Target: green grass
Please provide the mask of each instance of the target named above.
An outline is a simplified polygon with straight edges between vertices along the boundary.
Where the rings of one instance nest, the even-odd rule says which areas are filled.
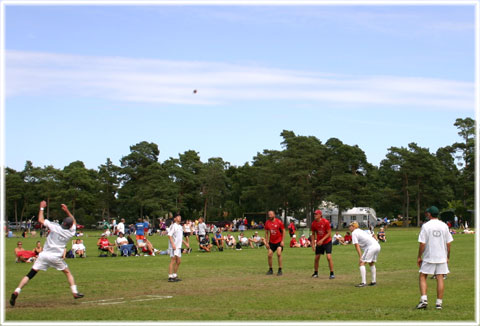
[[[80,292],[85,293],[85,299],[73,300],[64,274],[52,269],[39,273],[22,291],[14,308],[8,305],[9,296],[20,280],[31,269],[31,264],[14,263],[13,250],[18,239],[6,239],[6,321],[45,321],[52,320],[91,321],[234,320],[364,321],[402,320],[419,321],[473,321],[475,313],[474,278],[474,235],[455,234],[451,252],[450,274],[445,284],[444,308],[441,312],[433,309],[435,298],[435,280],[428,280],[429,309],[422,311],[414,309],[419,300],[418,269],[416,265],[418,228],[387,229],[388,243],[383,243],[377,266],[377,287],[354,288],[360,280],[357,254],[352,246],[334,246],[333,252],[336,280],[329,280],[326,258],[321,256],[319,279],[310,279],[313,269],[313,253],[311,248],[286,248],[284,252],[284,273],[283,277],[267,276],[267,255],[265,249],[227,250],[223,252],[202,253],[195,250],[190,254],[183,256],[178,275],[184,280],[178,283],[167,283],[169,256],[143,257],[97,257],[96,242],[99,232],[87,232],[88,236],[84,238],[88,255],[87,259],[68,259],[67,262],[75,278]],[[149,238],[157,249],[167,248],[167,237],[154,236]],[[125,303],[103,305],[87,301],[119,299]],[[25,249],[32,249],[37,238],[22,239]],[[152,296],[173,296],[162,300]],[[370,271],[367,266],[367,281],[370,282]]]

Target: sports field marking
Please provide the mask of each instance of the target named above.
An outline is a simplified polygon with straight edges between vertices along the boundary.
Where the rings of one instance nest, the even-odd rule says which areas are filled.
[[[145,295],[143,296],[139,296],[135,297],[130,300],[120,301],[124,299],[125,298],[105,299],[92,301],[88,301],[80,302],[83,304],[90,304],[92,303],[100,305],[105,305],[120,304],[128,302],[133,302],[150,301],[154,300],[169,299],[174,297],[172,296],[171,296],[149,295]],[[134,299],[137,298],[139,299]]]

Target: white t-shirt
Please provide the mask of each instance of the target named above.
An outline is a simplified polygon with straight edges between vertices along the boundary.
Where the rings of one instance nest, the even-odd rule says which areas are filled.
[[[119,222],[121,223],[118,223],[117,228],[117,233],[119,232],[123,232],[121,233],[125,234],[125,227],[123,222]]]
[[[379,246],[378,242],[371,236],[369,232],[368,233],[358,228],[352,232],[352,244],[359,244],[360,248],[363,250],[372,246]]]
[[[81,243],[79,244],[76,243],[72,245],[72,249],[74,252],[78,250],[84,250],[86,249],[84,245],[84,244]]]
[[[244,236],[240,236],[239,234],[238,239],[242,244],[244,244],[248,243],[248,238]]]
[[[207,227],[205,223],[203,222],[198,224],[198,235],[200,236],[204,236],[206,233],[206,229]]]
[[[339,234],[335,234],[333,237],[336,239],[339,239],[343,237]]]
[[[128,239],[127,239],[124,237],[118,237],[116,240],[116,242],[118,246],[127,245],[128,243]]]
[[[423,255],[423,261],[430,263],[443,263],[447,262],[447,243],[453,242],[453,238],[449,231],[448,226],[443,222],[437,219],[432,219],[423,225],[419,234],[418,241],[425,244],[425,249]]]
[[[186,233],[190,233],[191,231],[191,223],[185,223],[184,226],[184,230]]]
[[[169,228],[168,232],[168,236],[173,238],[173,241],[175,245],[176,249],[180,249],[182,247],[183,233],[183,229],[181,225],[176,223],[172,223],[172,224]],[[169,240],[169,249],[173,249],[171,245],[171,243]]]
[[[44,247],[43,252],[47,253],[52,256],[62,257],[66,246],[68,241],[75,235],[76,229],[76,224],[72,225],[71,229],[64,229],[57,223],[51,222],[46,218],[43,225],[48,228],[50,232],[46,239]]]

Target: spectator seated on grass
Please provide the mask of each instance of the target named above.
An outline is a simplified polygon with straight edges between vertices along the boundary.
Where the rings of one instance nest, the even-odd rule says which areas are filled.
[[[75,241],[74,239],[74,243],[72,246],[72,251],[74,254],[74,255],[79,257],[82,258],[86,257],[86,248],[84,245],[82,240],[80,239],[76,239]]]
[[[133,252],[132,247],[133,249],[133,244],[129,244],[129,243],[128,239],[124,237],[124,233],[120,231],[119,230],[118,236],[115,242],[117,247],[120,251],[121,252],[121,256],[128,256],[132,255]]]
[[[38,256],[43,250],[41,243],[41,241],[37,241],[36,244],[35,249],[34,247],[33,252],[35,252],[36,256],[38,257]]]
[[[386,237],[385,232],[383,227],[381,227],[378,232],[377,235],[378,240],[382,242],[386,242]]]
[[[343,237],[340,235],[338,231],[337,231],[333,237],[332,242],[333,245],[340,245],[338,244],[346,245],[346,244]]]
[[[350,233],[350,232],[347,231],[345,237],[344,235],[344,240],[345,244],[351,244],[352,242],[352,237]]]
[[[150,256],[155,256],[155,252],[159,250],[154,249],[153,246],[149,240],[145,238],[146,239],[137,239],[137,247],[142,250],[143,253]]]
[[[128,241],[129,246],[130,245],[132,245],[132,252],[135,256],[139,256],[138,250],[135,244],[135,243],[131,237],[131,235],[129,235],[126,237]]]
[[[465,228],[463,232],[465,234],[475,234],[475,231],[471,230],[470,230],[467,228]]]
[[[300,246],[305,248],[310,247],[310,241],[303,233],[302,236],[301,236],[299,241],[300,245]]]
[[[22,241],[17,241],[17,246],[14,250],[16,259],[16,262],[24,262],[31,263],[35,261],[36,257],[36,253],[33,251],[25,250],[22,245]]]
[[[105,257],[109,254],[107,253],[111,254],[111,256],[115,257],[116,255],[114,251],[114,247],[115,245],[110,243],[105,233],[102,233],[101,238],[100,237],[97,243],[97,246],[100,251],[100,255],[101,257]]]
[[[221,233],[221,230],[222,229],[218,228],[215,233],[213,237],[212,238],[212,244],[215,244],[219,250],[219,251],[223,251],[223,237]]]
[[[293,248],[297,248],[301,247],[300,242],[299,244],[296,240],[296,235],[294,234],[291,239],[290,243],[290,247]]]
[[[264,238],[260,237],[257,230],[255,232],[251,239],[249,239],[250,243],[257,247],[261,247],[261,246],[265,245],[265,243]]]
[[[236,244],[236,241],[234,236],[230,234],[226,234],[228,235],[224,237],[224,239],[225,243],[228,248],[235,248]]]
[[[243,247],[248,247],[249,245],[252,249],[253,247],[252,239],[249,239],[245,236],[243,232],[242,231],[238,237],[238,241],[236,247],[237,250],[241,250],[243,245]]]
[[[199,245],[200,249],[200,250],[208,252],[210,252],[211,248],[212,248],[212,244],[210,243],[208,235],[205,236],[200,239]]]

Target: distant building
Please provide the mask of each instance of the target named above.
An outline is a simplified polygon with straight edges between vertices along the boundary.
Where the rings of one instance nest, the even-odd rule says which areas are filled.
[[[369,207],[356,207],[349,209],[342,212],[343,222],[347,225],[355,220],[361,228],[367,228],[371,225],[375,226],[377,222],[377,218],[376,213],[374,209]],[[338,208],[330,205],[326,207],[320,207],[324,218],[325,218],[331,222],[333,228],[337,228],[338,222]]]

